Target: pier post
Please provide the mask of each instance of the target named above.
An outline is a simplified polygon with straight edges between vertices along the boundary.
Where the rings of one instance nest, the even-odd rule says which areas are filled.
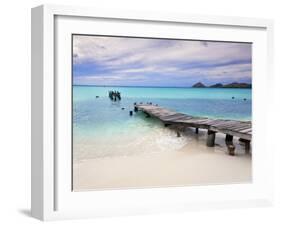
[[[239,138],[239,140],[243,145],[244,143],[245,149],[245,153],[248,154],[250,153],[250,141],[242,138]]]
[[[225,141],[226,145],[233,145],[233,136],[232,136],[228,134],[226,134]]]
[[[228,134],[226,134],[225,141],[225,142],[227,146],[229,155],[230,155],[234,156],[235,154],[235,147],[233,143],[233,136]]]
[[[208,134],[207,141],[206,145],[209,147],[214,147],[215,143],[215,140],[216,132],[209,130],[208,129],[208,133],[206,134]]]
[[[134,110],[136,112],[138,112],[138,109],[135,105]]]
[[[235,154],[235,146],[233,145],[228,145],[228,149],[229,155],[234,156]]]
[[[248,154],[250,153],[250,141],[246,140],[245,141],[245,153]]]
[[[131,111],[129,113],[131,117],[133,115],[133,111]]]
[[[195,131],[196,134],[198,134],[199,130],[199,128],[196,128]]]

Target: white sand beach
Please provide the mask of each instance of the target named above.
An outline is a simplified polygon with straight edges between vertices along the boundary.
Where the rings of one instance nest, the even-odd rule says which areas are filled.
[[[192,134],[190,130],[186,136],[193,137],[185,146],[175,151],[163,151],[123,156],[104,157],[75,161],[73,165],[73,185],[74,191],[98,190],[105,189],[136,188],[178,186],[219,184],[236,183],[244,183],[251,182],[252,175],[251,170],[252,166],[251,155],[244,153],[244,148],[237,139],[233,140],[236,146],[236,156],[228,156],[223,134],[217,134],[216,143],[216,147],[206,147],[206,131],[200,131],[199,135]]]

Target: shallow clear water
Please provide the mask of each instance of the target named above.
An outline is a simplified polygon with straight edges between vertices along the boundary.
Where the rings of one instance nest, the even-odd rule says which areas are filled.
[[[164,127],[160,122],[152,118],[147,118],[140,112],[130,117],[128,112],[133,109],[134,102],[151,102],[174,110],[180,112],[196,116],[203,116],[213,118],[219,118],[243,120],[251,120],[251,89],[230,89],[220,88],[216,89],[202,88],[155,88],[133,87],[105,87],[83,86],[73,86],[73,148],[74,159],[77,160],[100,157],[135,154],[153,151],[158,151],[177,150],[188,143],[188,137],[177,138],[174,131]],[[122,101],[112,102],[108,97],[108,90],[117,90],[121,93]]]

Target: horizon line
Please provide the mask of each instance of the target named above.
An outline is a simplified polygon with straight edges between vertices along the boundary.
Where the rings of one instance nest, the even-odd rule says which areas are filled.
[[[191,87],[194,85],[190,86],[136,86],[120,85],[99,85],[83,84],[72,84],[72,86],[81,86],[98,87],[125,87],[129,88],[127,87],[138,88],[198,88],[196,87]],[[240,82],[242,83],[250,85],[252,85],[252,83]],[[204,87],[201,88],[217,88],[215,87],[211,87],[208,86]],[[223,87],[216,87],[219,88],[225,88]],[[230,84],[232,83],[228,83],[226,84]]]

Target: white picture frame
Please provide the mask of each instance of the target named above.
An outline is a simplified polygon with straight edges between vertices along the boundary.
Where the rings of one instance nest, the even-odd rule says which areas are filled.
[[[66,6],[44,5],[32,9],[32,187],[31,213],[33,217],[44,220],[137,214],[171,211],[182,211],[198,209],[248,207],[270,205],[273,200],[272,151],[268,147],[270,139],[267,135],[267,127],[266,120],[272,108],[267,98],[271,95],[271,89],[273,82],[272,64],[273,60],[273,24],[272,20],[214,16],[185,15],[158,13],[106,10]],[[61,48],[66,50],[65,54],[69,53],[70,47],[67,43],[67,37],[79,26],[79,32],[87,32],[88,27],[87,23],[93,23],[100,29],[98,33],[103,34],[136,35],[142,32],[148,35],[162,37],[164,33],[155,34],[150,26],[183,26],[201,27],[192,37],[193,39],[204,37],[208,40],[243,41],[251,41],[255,46],[253,53],[253,94],[254,98],[253,107],[254,114],[253,121],[253,147],[254,151],[253,158],[253,182],[249,184],[218,185],[186,187],[115,190],[84,192],[71,192],[71,173],[69,169],[71,159],[68,154],[69,146],[61,144],[61,140],[67,139],[62,132],[58,137],[57,128],[62,127],[69,130],[69,124],[63,123],[57,109],[65,98],[69,98],[69,89],[63,85],[68,77],[55,75],[60,74],[70,74],[69,59],[64,55],[56,57]],[[122,31],[123,22],[128,26],[137,23],[145,25],[137,31]],[[217,33],[203,32],[207,28],[217,29]],[[178,34],[171,34],[166,28],[165,34],[175,38]],[[120,29],[116,31],[114,23],[120,23]],[[65,63],[64,69],[60,69],[58,64]],[[98,26],[104,21],[109,23],[105,26]],[[66,100],[65,110],[70,105]],[[66,58],[65,62],[58,60]]]

